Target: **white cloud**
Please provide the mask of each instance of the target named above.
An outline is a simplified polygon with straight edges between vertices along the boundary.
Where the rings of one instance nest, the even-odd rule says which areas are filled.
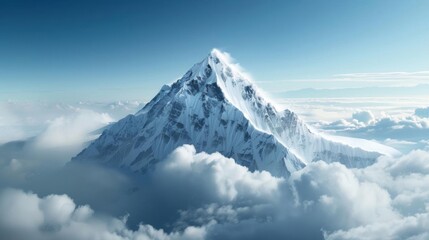
[[[391,207],[391,200],[387,191],[381,188],[375,183],[364,181],[359,181],[351,170],[347,169],[344,165],[337,163],[328,164],[321,161],[309,165],[301,171],[294,173],[291,178],[292,184],[295,191],[297,202],[305,211],[313,214],[315,213],[326,220],[330,220],[323,224],[325,228],[343,228],[395,218],[396,214]]]
[[[375,118],[371,111],[362,111],[353,113],[351,118],[347,119],[342,119],[321,127],[325,129],[343,130],[364,131],[366,127],[368,131],[392,130],[411,129],[425,129],[429,128],[429,120],[424,118],[419,117],[414,115],[392,116],[385,114],[379,118]]]
[[[417,108],[415,111],[415,115],[420,117],[423,118],[429,118],[429,107],[425,107],[427,108]]]
[[[352,119],[359,121],[357,122],[360,122],[366,124],[370,124],[375,118],[372,112],[370,111],[359,111],[354,113],[353,112]]]
[[[353,113],[351,118],[345,118],[335,121],[327,123],[321,123],[317,125],[318,128],[331,133],[353,137],[378,140],[392,147],[396,148],[402,152],[406,153],[414,149],[423,149],[427,146],[426,142],[429,137],[429,118],[422,118],[413,114],[390,115],[385,113],[378,117],[377,119],[371,111],[366,110]]]
[[[93,131],[114,121],[109,115],[104,113],[100,114],[89,110],[79,110],[75,115],[67,117],[64,116],[58,117],[51,121],[44,131],[36,137],[36,143],[38,147],[47,148],[51,148],[65,146],[69,146],[80,145],[86,141],[90,140],[89,132]]]
[[[365,181],[370,181],[377,184],[388,191],[392,199],[392,206],[401,214],[401,218],[394,218],[383,221],[378,221],[371,224],[359,226],[346,230],[338,230],[333,232],[327,233],[326,238],[331,240],[338,239],[427,239],[429,230],[429,201],[429,153],[424,151],[418,150],[398,158],[390,158],[386,157],[380,158],[376,164],[365,169],[354,170],[357,177]]]
[[[108,114],[95,112],[90,110],[83,110],[77,109],[73,112],[56,118],[46,123],[48,125],[38,135],[24,141],[10,142],[0,146],[0,172],[3,176],[7,175],[11,178],[25,180],[28,174],[34,174],[37,172],[50,170],[61,167],[80,151],[88,142],[98,135],[89,133],[104,126],[114,120]]]
[[[66,104],[64,103],[38,102],[23,102],[7,101],[5,102],[0,102],[0,144],[11,141],[24,140],[39,134],[55,121],[60,121],[59,117],[65,119],[62,121],[68,121],[68,119],[74,118],[83,112],[93,112],[102,115],[111,115],[112,121],[123,117],[128,114],[134,113],[138,110],[143,107],[144,103],[137,101],[121,101],[108,103],[96,102],[82,102]]]
[[[364,169],[349,169],[338,163],[315,162],[310,164],[305,168],[292,174],[291,178],[286,182],[282,181],[277,186],[274,193],[269,194],[269,198],[251,202],[250,204],[238,204],[239,199],[250,199],[259,198],[258,194],[247,195],[243,198],[239,195],[246,194],[250,190],[238,191],[234,199],[229,198],[229,203],[208,204],[196,209],[191,209],[182,213],[182,221],[205,223],[214,220],[218,223],[208,230],[208,236],[221,236],[231,234],[238,238],[256,239],[261,236],[272,239],[276,239],[276,232],[282,236],[309,236],[313,239],[319,235],[306,235],[312,232],[317,233],[321,229],[334,234],[326,236],[332,238],[342,233],[350,233],[356,239],[360,239],[358,230],[369,226],[368,233],[361,235],[369,239],[384,239],[383,230],[377,231],[378,226],[385,224],[389,231],[387,232],[390,239],[404,239],[404,236],[415,239],[424,238],[429,230],[427,222],[427,212],[429,192],[429,153],[424,151],[415,151],[406,155],[395,158],[383,157],[374,165]],[[244,224],[253,232],[250,237],[244,233],[239,233]],[[197,169],[189,169],[188,174],[192,175]],[[303,223],[298,228],[294,223]],[[272,233],[269,229],[275,229]],[[227,232],[223,235],[219,232]],[[211,165],[209,160],[206,164]]]
[[[274,177],[266,172],[252,172],[217,153],[196,153],[194,146],[186,145],[177,149],[166,159],[158,164],[153,171],[143,176],[129,174],[123,175],[115,170],[92,169],[84,165],[71,172],[63,172],[45,177],[52,182],[54,178],[57,190],[47,189],[43,192],[66,192],[69,196],[51,194],[44,197],[16,190],[5,190],[0,196],[0,219],[1,235],[25,240],[29,235],[34,239],[240,239],[281,239],[287,238],[322,239],[324,230],[328,238],[339,239],[365,232],[366,239],[383,239],[383,229],[388,229],[391,239],[402,239],[404,231],[415,238],[429,229],[423,222],[426,218],[429,193],[429,152],[415,151],[397,158],[382,157],[375,165],[362,169],[349,169],[338,163],[313,162],[287,179]],[[131,219],[137,226],[134,231],[128,228]],[[87,206],[78,206],[75,201],[85,204],[89,202],[95,211]],[[127,211],[130,215],[127,222],[121,218]],[[33,179],[31,187],[36,188],[37,181]],[[45,181],[41,181],[44,187],[50,187]],[[72,177],[78,173],[82,176],[77,179]]]
[[[39,208],[39,198],[35,195],[26,195],[21,192],[13,190],[9,190],[2,192],[0,200],[0,207],[1,213],[0,218],[1,226],[3,230],[8,229],[24,230],[31,229],[37,230],[38,227],[43,224],[44,218],[42,213]]]
[[[205,228],[209,226],[197,227],[186,227],[183,232],[175,232],[167,233],[160,229],[156,229],[150,225],[140,225],[136,232],[126,227],[126,218],[120,219],[109,217],[105,217],[95,214],[89,206],[76,206],[73,200],[66,195],[51,195],[41,198],[34,194],[14,189],[10,189],[0,192],[0,231],[0,237],[6,239],[64,239],[87,240],[93,239],[132,240],[151,239],[155,240],[204,239],[205,235]]]
[[[414,216],[406,217],[399,219],[395,219],[376,223],[364,226],[360,226],[346,231],[342,230],[337,231],[332,233],[325,234],[325,239],[330,240],[358,240],[363,239],[367,240],[390,239],[413,240],[424,240],[429,238],[429,212],[425,212],[427,213],[418,214]]]
[[[180,182],[185,186],[189,186],[185,179],[176,179],[175,174],[187,176],[192,183],[198,181],[205,187],[216,191],[218,198],[217,203],[209,203],[217,198],[213,198],[199,207],[191,208],[181,212],[179,221],[181,226],[186,226],[190,223],[203,224],[214,221],[217,223],[208,230],[208,236],[220,236],[228,239],[229,234],[237,238],[257,239],[262,235],[275,240],[278,233],[282,236],[308,236],[312,238],[320,238],[320,229],[330,232],[357,228],[381,222],[402,221],[410,217],[424,213],[425,209],[419,208],[422,199],[427,199],[426,191],[429,181],[426,177],[427,165],[429,161],[429,152],[414,152],[399,158],[383,158],[375,165],[366,169],[349,169],[338,163],[315,162],[310,164],[304,169],[294,173],[288,181],[280,181],[271,178],[273,191],[266,194],[268,198],[261,198],[259,186],[267,186],[267,181],[259,178],[259,184],[249,184],[247,188],[236,189],[232,195],[225,195],[225,191],[218,191],[224,187],[225,181],[213,181],[223,175],[212,177],[232,167],[222,161],[228,162],[226,158],[216,154],[211,155],[195,153],[193,147],[187,146],[177,150],[166,166],[175,166],[162,177],[170,176],[172,182]],[[229,174],[224,179],[231,179],[230,186],[234,186],[247,177],[236,179]],[[240,229],[244,226],[252,232],[251,237]],[[407,203],[403,198],[406,194],[410,198]],[[241,168],[237,166],[232,168],[235,172]],[[299,228],[293,223],[303,223]],[[194,192],[195,188],[191,187],[188,192]],[[413,185],[414,194],[409,195]],[[245,171],[247,176],[255,174]],[[417,185],[412,182],[421,181]],[[393,177],[395,182],[389,182]],[[248,200],[243,204],[242,199]],[[250,185],[253,191],[249,190]],[[275,229],[273,233],[269,231]]]
[[[205,153],[197,153],[193,145],[185,145],[178,148],[170,155],[168,160],[162,165],[159,174],[163,176],[173,178],[178,177],[177,181],[188,181],[188,179],[197,179],[201,185],[205,185],[211,191],[216,191],[220,198],[231,201],[235,199],[239,196],[243,197],[247,195],[256,198],[272,198],[274,193],[278,190],[279,185],[285,180],[273,177],[267,172],[249,172],[247,168],[236,164],[233,159],[227,158],[218,153],[209,154]]]
[[[349,97],[350,98],[344,97],[342,98],[283,98],[275,100],[278,102],[285,108],[290,109],[297,113],[300,117],[309,122],[317,124],[322,121],[327,121],[331,122],[340,119],[348,119],[357,111],[370,111],[376,119],[382,117],[386,114],[393,117],[399,117],[407,115],[413,115],[416,108],[426,108],[428,101],[428,97],[394,97],[390,98],[386,97],[361,97],[357,98]]]
[[[429,71],[418,71],[414,72],[384,72],[362,73],[355,73],[337,74],[320,78],[299,78],[268,80],[263,80],[257,81],[259,85],[263,85],[265,89],[269,89],[270,91],[278,96],[289,97],[304,97],[313,98],[317,97],[328,98],[336,97],[349,98],[359,98],[363,96],[370,97],[396,97],[400,96],[404,97],[417,96],[423,97],[428,95],[424,93],[428,89],[429,77]]]
[[[268,82],[305,82],[361,82],[369,82],[373,83],[374,82],[393,83],[398,82],[402,83],[404,82],[408,82],[408,84],[427,83],[429,80],[429,71],[416,71],[414,72],[384,72],[356,73],[336,74],[329,78],[298,79],[293,79],[270,81],[260,81],[261,83]]]
[[[381,157],[377,163],[365,169],[359,170],[358,169],[354,170],[355,174],[361,179],[375,183],[387,190],[391,196],[393,206],[400,212],[406,214],[412,214],[425,210],[429,193],[429,153],[421,150],[416,150],[397,158]]]
[[[364,73],[358,73],[340,74],[334,75],[338,80],[347,81],[374,81],[374,80],[391,82],[396,81],[408,81],[408,82],[412,81],[425,82],[429,81],[429,71],[418,71],[414,72],[386,72]]]

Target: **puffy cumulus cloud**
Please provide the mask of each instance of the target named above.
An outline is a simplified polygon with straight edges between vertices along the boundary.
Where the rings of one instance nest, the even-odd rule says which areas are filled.
[[[195,147],[191,145],[185,145],[173,151],[168,160],[161,164],[160,168],[156,174],[156,176],[175,178],[175,182],[185,183],[191,185],[194,180],[198,180],[198,184],[203,186],[216,194],[220,199],[230,201],[236,199],[237,197],[270,198],[278,191],[279,185],[285,180],[271,176],[268,172],[249,172],[247,168],[236,164],[234,160],[223,156],[219,153],[208,154],[204,152],[196,153]]]
[[[310,239],[322,239],[322,230],[326,239],[383,239],[387,236],[391,239],[425,239],[429,230],[428,220],[429,192],[429,153],[424,151],[415,151],[399,157],[381,157],[376,164],[364,169],[349,169],[339,163],[313,162],[303,169],[292,174],[290,178],[281,180],[271,179],[272,190],[266,192],[267,198],[260,198],[259,184],[250,184],[254,189],[253,193],[245,188],[236,191],[235,197],[226,197],[225,192],[219,191],[224,183],[220,181],[214,181],[212,175],[198,169],[203,162],[203,169],[222,169],[226,165],[212,162],[210,158],[217,155],[197,154],[191,146],[185,146],[176,152],[165,166],[176,166],[168,174],[173,176],[175,172],[184,170],[194,182],[196,176],[205,177],[215,184],[212,187],[222,200],[195,208],[189,208],[180,212],[179,223],[183,226],[213,223],[207,231],[207,239],[284,239],[284,237]],[[258,177],[261,184],[266,185],[266,179]],[[250,176],[256,173],[245,172]],[[232,186],[246,178],[236,181]],[[218,155],[216,162],[223,156]]]
[[[425,142],[429,137],[429,118],[423,118],[417,115],[398,115],[394,116],[385,114],[378,118],[375,118],[371,111],[362,111],[352,114],[352,118],[347,118],[328,123],[321,123],[316,126],[319,128],[329,132],[333,132],[337,134],[360,138],[378,140],[405,153],[418,148],[425,148]]]
[[[163,162],[159,164],[153,172],[144,177],[138,178],[138,188],[128,192],[128,188],[132,187],[131,179],[118,176],[117,188],[112,188],[112,178],[116,175],[111,173],[106,176],[98,169],[87,171],[78,166],[78,170],[84,179],[80,181],[72,178],[73,172],[68,171],[53,175],[48,175],[47,178],[56,180],[55,185],[60,185],[56,191],[62,191],[69,192],[81,199],[85,191],[96,191],[97,198],[88,200],[96,205],[101,204],[95,208],[106,210],[110,207],[120,208],[130,203],[136,208],[124,208],[130,211],[130,218],[139,212],[150,215],[147,217],[139,216],[139,221],[146,220],[170,229],[169,233],[157,229],[153,226],[139,224],[137,231],[132,231],[126,228],[124,223],[117,219],[95,217],[91,214],[86,218],[76,218],[78,208],[71,199],[65,195],[49,195],[43,198],[39,198],[34,194],[29,194],[14,190],[7,190],[1,196],[2,201],[0,207],[9,208],[8,213],[0,209],[4,216],[9,216],[15,212],[22,213],[16,216],[16,221],[8,221],[9,217],[5,217],[2,225],[9,235],[17,239],[26,239],[30,235],[34,239],[110,239],[178,239],[204,239],[207,229],[218,222],[231,222],[243,219],[253,219],[252,215],[260,211],[259,215],[267,215],[265,204],[271,204],[274,198],[278,200],[279,188],[287,182],[283,179],[274,177],[266,172],[250,172],[244,167],[236,164],[233,159],[226,158],[219,154],[196,153],[194,146],[186,145],[177,149]],[[33,178],[31,184],[39,184],[49,188],[50,183],[43,179]],[[88,180],[86,176],[95,174],[98,180],[105,179],[97,185],[94,181]],[[21,225],[20,220],[25,218],[29,220],[28,224]],[[105,186],[105,192],[99,192],[100,185]],[[111,196],[104,194],[110,191],[117,192]],[[82,185],[92,189],[82,189]],[[73,190],[80,187],[81,191]],[[67,184],[60,184],[66,180]],[[113,211],[109,214],[119,213]],[[193,222],[198,226],[192,226]],[[73,167],[74,163],[67,168]],[[155,210],[154,214],[151,209]]]
[[[180,207],[179,215],[174,225],[179,228],[190,225],[203,226],[209,223],[213,224],[207,231],[207,239],[259,239],[263,237],[273,239],[282,239],[286,236],[293,238],[300,238],[322,239],[322,230],[329,233],[357,228],[382,222],[401,221],[416,214],[420,214],[425,210],[417,206],[426,197],[417,195],[420,193],[424,195],[424,191],[416,190],[411,202],[405,203],[400,197],[408,189],[394,187],[408,184],[418,179],[422,181],[417,189],[423,189],[429,182],[425,177],[426,165],[429,160],[428,153],[421,151],[397,158],[382,158],[378,164],[366,169],[349,169],[338,163],[313,162],[305,168],[292,174],[291,179],[278,179],[268,175],[263,177],[258,172],[252,173],[237,165],[233,161],[218,154],[196,153],[194,148],[188,145],[178,149],[154,173],[165,179],[168,175],[167,185],[174,189],[182,189],[187,187],[188,194],[185,198],[189,205]],[[195,202],[195,192],[202,201]],[[397,182],[389,182],[387,174]],[[379,175],[378,171],[384,171],[386,175]],[[418,208],[413,210],[406,206],[414,206]],[[408,179],[403,176],[415,177],[415,179]],[[255,178],[249,182],[248,177]],[[395,163],[387,164],[387,160]],[[196,187],[195,183],[203,187]],[[238,173],[236,178],[233,173]],[[166,187],[163,191],[169,191]],[[185,192],[175,193],[186,194]]]
[[[421,150],[417,150],[397,158],[381,157],[377,163],[365,169],[355,169],[353,170],[357,178],[361,179],[361,181],[369,181],[378,185],[387,191],[392,199],[391,205],[401,216],[381,221],[377,221],[372,223],[351,228],[326,233],[326,239],[425,239],[429,238],[429,226],[429,153]]]
[[[297,204],[301,206],[305,212],[309,212],[324,219],[331,219],[323,224],[324,228],[334,229],[337,228],[343,228],[395,218],[396,214],[391,206],[391,200],[388,192],[377,185],[373,183],[359,180],[352,171],[348,169],[343,165],[336,163],[329,164],[321,161],[311,164],[304,169],[293,174],[291,178],[291,182],[296,196]]]
[[[9,238],[24,239],[30,235],[34,239],[284,239],[324,239],[357,239],[361,236],[365,239],[384,239],[385,234],[391,239],[426,237],[424,233],[429,231],[427,224],[429,189],[429,152],[417,151],[396,158],[382,157],[372,166],[361,169],[349,169],[338,163],[313,162],[287,179],[275,177],[266,172],[254,172],[217,153],[197,153],[193,146],[184,144],[144,175],[77,163],[69,164],[62,170],[43,177],[39,176],[29,178],[31,183],[23,185],[23,189],[31,189],[43,197],[15,190],[7,190],[0,194],[0,219],[1,233]],[[120,216],[128,215],[127,222]],[[56,195],[52,193],[65,193],[68,195]]]
[[[367,124],[371,123],[375,118],[372,112],[370,111],[359,111],[352,114],[352,119],[357,120],[359,122],[361,122]]]
[[[146,239],[157,240],[204,239],[206,233],[206,229],[209,225],[201,227],[187,227],[181,232],[175,232],[167,233],[160,229],[156,229],[150,225],[139,225],[138,229],[134,231],[126,227],[126,218],[121,219],[98,215],[87,205],[77,206],[71,198],[66,195],[51,195],[41,198],[35,194],[31,193],[26,193],[20,190],[12,189],[2,190],[0,194],[0,235],[1,239],[73,239],[78,240],[89,239],[106,239],[119,240]]]
[[[399,132],[404,130],[421,129],[429,129],[429,121],[414,115],[396,116],[385,115],[379,118],[374,118],[374,115],[369,111],[361,111],[353,113],[351,118],[347,119],[342,119],[325,125],[321,125],[322,129],[341,131],[346,131],[352,133],[357,133],[361,132],[363,133],[389,131],[382,136],[390,136],[387,134],[392,134],[392,136],[396,136],[394,130]]]
[[[288,187],[287,181],[282,178],[274,177],[267,172],[250,172],[247,168],[237,164],[233,159],[225,157],[218,153],[207,154],[203,152],[197,153],[194,147],[189,144],[178,148],[165,160],[158,164],[153,172],[148,173],[147,178],[140,186],[141,194],[145,200],[148,209],[163,206],[150,221],[165,224],[167,218],[172,228],[181,228],[190,224],[207,224],[213,221],[232,222],[256,218],[264,219],[274,212],[273,204],[278,202]]]
[[[424,240],[429,238],[429,212],[426,213],[418,214],[414,216],[405,217],[400,219],[395,219],[363,226],[356,227],[346,231],[342,230],[336,231],[332,233],[325,233],[325,240],[357,240],[364,239],[368,240],[389,239],[414,240]]]
[[[372,112],[368,110],[359,110],[361,111],[356,111],[351,113],[351,117],[347,118],[342,118],[338,120],[330,122],[320,122],[316,124],[316,126],[322,129],[330,131],[351,131],[369,126],[369,125],[373,125],[377,123],[377,120]]]
[[[355,120],[340,119],[330,123],[324,123],[326,124],[317,126],[325,130],[336,131],[350,131],[355,130],[355,129],[360,127],[364,127],[366,125],[363,123],[361,123]]]
[[[377,163],[364,169],[355,169],[354,172],[357,177],[365,181],[369,181],[377,184],[388,191],[392,199],[392,204],[399,213],[406,214],[412,214],[421,212],[425,210],[428,203],[429,195],[429,152],[420,150],[416,150],[397,158],[383,157],[379,158]]]
[[[18,170],[12,174],[8,171],[0,172],[0,186],[12,186],[35,191],[43,195],[53,193],[66,193],[80,203],[88,203],[95,209],[117,217],[130,213],[128,222],[132,226],[138,225],[141,221],[150,223],[159,228],[170,230],[191,231],[190,224],[195,223],[198,227],[209,225],[214,221],[229,221],[245,219],[253,219],[256,212],[263,219],[273,212],[273,208],[267,206],[278,200],[283,191],[278,189],[287,186],[286,180],[272,176],[267,172],[250,172],[244,167],[236,164],[233,159],[226,158],[219,154],[196,153],[194,146],[186,145],[175,150],[168,158],[157,165],[154,170],[143,175],[118,169],[111,169],[92,164],[73,162],[61,168],[50,171],[38,171],[36,175],[33,168],[22,168],[19,172],[21,177],[17,179]],[[63,219],[60,215],[56,215],[59,219]]]
[[[429,107],[425,107],[427,108],[417,108],[415,111],[415,115],[420,117],[423,118],[429,118]]]
[[[50,195],[41,199],[37,195],[30,193],[26,193],[20,190],[8,189],[0,192],[0,212],[2,212],[0,219],[0,226],[2,238],[19,239],[32,238],[37,239],[41,239],[43,234],[42,231],[49,232],[56,231],[64,225],[72,223],[74,221],[79,221],[87,219],[92,214],[92,210],[88,206],[84,206],[77,208],[73,201],[65,195]],[[40,230],[40,237],[37,236]]]

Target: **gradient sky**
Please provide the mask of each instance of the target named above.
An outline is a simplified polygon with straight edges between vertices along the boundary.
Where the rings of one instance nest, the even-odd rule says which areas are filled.
[[[312,87],[316,88],[335,87],[355,87],[392,84],[405,85],[427,80],[429,65],[429,0],[380,0],[276,1],[218,1],[201,0],[173,1],[169,0],[137,1],[92,1],[64,0],[38,1],[0,0],[0,100],[44,100],[67,101],[90,100],[105,101],[125,99],[149,100],[163,84],[172,82],[183,74],[196,62],[204,58],[213,47],[229,52],[251,74],[261,87],[270,92]],[[363,75],[337,76],[351,73],[368,73]],[[390,76],[399,80],[390,82]],[[372,73],[383,73],[381,77]]]

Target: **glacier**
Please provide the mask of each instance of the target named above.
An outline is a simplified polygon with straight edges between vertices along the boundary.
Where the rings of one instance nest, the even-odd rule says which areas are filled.
[[[287,176],[313,161],[339,162],[349,167],[364,167],[373,163],[381,155],[393,155],[395,151],[379,144],[366,141],[354,141],[350,139],[344,142],[339,138],[319,133],[307,125],[293,112],[287,109],[280,111],[262,92],[231,58],[228,54],[214,48],[208,56],[188,70],[184,76],[170,85],[164,85],[156,96],[137,113],[127,116],[103,131],[100,137],[94,141],[72,160],[79,161],[95,161],[114,166],[128,168],[134,171],[144,172],[154,167],[156,163],[167,157],[174,149],[185,144],[194,145],[197,151],[211,153],[218,152],[227,157],[233,158],[238,164],[245,166],[251,170],[265,170],[276,176]]]

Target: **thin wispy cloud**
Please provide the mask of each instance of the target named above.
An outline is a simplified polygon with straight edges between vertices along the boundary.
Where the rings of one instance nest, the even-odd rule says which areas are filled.
[[[325,78],[309,78],[293,79],[277,80],[257,81],[260,83],[283,82],[340,82],[359,82],[363,83],[368,82],[399,83],[397,82],[410,83],[429,83],[429,71],[423,71],[407,72],[401,71],[399,72],[381,72],[351,73],[335,74],[331,77]]]
[[[358,73],[338,74],[333,76],[335,76],[346,79],[366,79],[370,78],[377,79],[405,79],[403,78],[412,79],[423,79],[428,80],[429,78],[429,71],[418,71],[414,72],[389,72],[367,73]]]

